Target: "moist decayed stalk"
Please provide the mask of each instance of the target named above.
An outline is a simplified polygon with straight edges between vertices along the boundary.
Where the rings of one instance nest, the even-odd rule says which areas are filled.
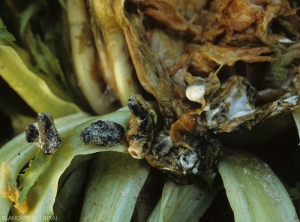
[[[89,24],[88,16],[88,12],[86,7],[84,1],[79,0],[77,1],[67,1],[67,10],[68,20],[70,32],[70,38],[72,53],[73,61],[78,84],[93,110],[98,114],[102,114],[107,113],[113,110],[114,108],[112,104],[108,98],[105,98],[105,94],[104,94],[106,87],[105,83],[101,77],[101,72],[103,72],[101,69],[99,58],[96,51],[92,35]]]
[[[101,45],[103,48],[98,47],[100,57],[100,61],[107,63],[103,66],[102,73],[104,73],[105,81],[112,83],[111,85],[113,93],[115,93],[123,106],[127,104],[127,101],[131,93],[137,93],[140,91],[140,87],[135,76],[135,71],[130,57],[125,39],[123,32],[121,28],[116,21],[116,17],[118,13],[115,9],[117,2],[108,0],[106,1],[95,1],[91,0],[89,3],[92,18],[95,24],[100,30],[94,30],[94,39],[100,38],[100,40],[96,40],[96,42],[101,40],[105,43]],[[101,32],[98,36],[96,32]]]

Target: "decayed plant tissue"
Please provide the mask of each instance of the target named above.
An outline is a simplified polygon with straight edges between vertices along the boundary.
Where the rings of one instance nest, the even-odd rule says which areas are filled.
[[[118,23],[123,30],[138,78],[144,88],[155,97],[158,102],[160,110],[165,119],[164,130],[156,137],[162,137],[166,144],[158,145],[165,148],[169,146],[168,151],[163,150],[159,156],[158,146],[154,144],[154,149],[145,157],[152,165],[177,175],[198,174],[205,172],[211,172],[213,165],[220,153],[221,144],[218,138],[218,134],[241,131],[249,128],[270,118],[292,110],[298,103],[298,51],[299,19],[297,15],[298,8],[293,8],[289,1],[248,1],[244,0],[210,1],[163,1],[148,0],[144,1],[125,1],[124,8],[114,5],[116,10],[121,14],[116,14]],[[201,138],[196,141],[192,138]]]

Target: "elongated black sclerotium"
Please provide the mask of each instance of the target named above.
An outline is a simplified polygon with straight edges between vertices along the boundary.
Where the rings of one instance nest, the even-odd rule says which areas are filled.
[[[121,142],[125,132],[125,130],[122,126],[117,123],[110,121],[103,121],[99,120],[96,122],[92,123],[89,127],[85,128],[82,132],[80,136],[81,141],[85,144],[89,144],[91,142],[95,143],[98,146],[109,146],[107,147],[113,146]]]
[[[39,132],[37,128],[37,124],[35,123],[31,124],[26,128],[26,140],[28,143],[37,142],[38,142],[39,138]]]

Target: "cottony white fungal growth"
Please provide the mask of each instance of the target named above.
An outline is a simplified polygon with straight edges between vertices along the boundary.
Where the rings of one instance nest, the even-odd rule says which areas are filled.
[[[184,153],[180,155],[180,160],[179,158],[182,168],[184,169],[182,170],[187,170],[192,168],[196,163],[198,160],[199,162],[199,156],[196,152],[190,151],[192,152],[187,151],[185,152]]]

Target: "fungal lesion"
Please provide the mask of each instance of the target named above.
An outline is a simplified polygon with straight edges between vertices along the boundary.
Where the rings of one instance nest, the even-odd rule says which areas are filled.
[[[56,128],[52,117],[50,113],[41,112],[37,114],[36,123],[33,123],[29,125],[26,129],[26,141],[29,143],[36,143],[39,148],[41,149],[44,154],[48,155],[52,154],[59,148],[61,144],[61,140],[58,132]]]
[[[133,95],[129,99],[128,106],[131,112],[129,127],[126,136],[129,145],[128,152],[135,158],[141,159],[145,158],[148,162],[152,166],[166,172],[176,181],[182,184],[189,184],[194,181],[197,175],[204,173],[214,173],[213,169],[220,154],[221,147],[221,143],[216,139],[211,138],[207,133],[199,133],[197,130],[185,131],[180,134],[180,140],[174,139],[171,134],[171,130],[164,129],[154,135],[154,111],[149,103],[144,100],[142,96],[138,95]]]
[[[92,142],[98,146],[106,146],[110,147],[116,145],[121,142],[125,132],[125,129],[119,124],[112,121],[106,121],[98,120],[87,127],[81,132],[80,137],[81,141],[86,145]]]

